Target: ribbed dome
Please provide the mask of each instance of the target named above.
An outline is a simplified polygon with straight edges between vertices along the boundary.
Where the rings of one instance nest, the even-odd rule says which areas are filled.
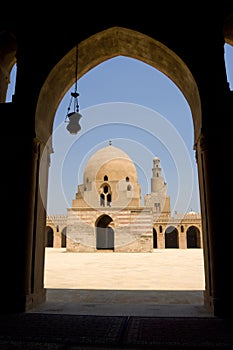
[[[84,183],[92,181],[103,181],[104,177],[107,176],[109,181],[119,181],[125,179],[127,176],[131,182],[136,182],[138,181],[136,168],[133,162],[129,156],[122,150],[116,147],[110,145],[97,151],[89,160],[86,166],[84,173]]]

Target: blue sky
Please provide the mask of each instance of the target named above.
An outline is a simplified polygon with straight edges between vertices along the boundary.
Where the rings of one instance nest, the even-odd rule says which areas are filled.
[[[184,213],[191,210],[200,212],[197,168],[193,146],[194,137],[191,112],[185,99],[174,83],[163,74],[154,68],[139,61],[124,57],[116,57],[97,66],[82,77],[78,82],[80,112],[83,116],[80,120],[81,130],[77,135],[70,135],[66,129],[67,124],[64,122],[71,96],[70,94],[74,87],[68,92],[60,104],[55,117],[52,141],[54,152],[51,156],[51,165],[49,171],[49,185],[47,209],[49,215],[66,214],[66,209],[71,206],[76,193],[78,184],[83,183],[83,173],[86,163],[91,155],[99,149],[108,145],[110,139],[113,145],[122,149],[130,156],[135,163],[138,173],[138,178],[142,191],[142,205],[145,194],[150,192],[150,181],[152,174],[153,156],[159,156],[170,199],[172,212]],[[233,47],[225,44],[227,77],[233,91]],[[7,101],[11,101],[11,96],[14,91],[14,67],[11,77],[11,83],[8,88]]]

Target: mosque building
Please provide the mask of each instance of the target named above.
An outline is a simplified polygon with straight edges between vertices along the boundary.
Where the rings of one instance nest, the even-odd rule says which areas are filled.
[[[127,153],[113,145],[110,141],[108,146],[102,148],[92,155],[86,165],[83,177],[83,183],[79,185],[71,207],[67,209],[67,215],[48,216],[46,226],[46,247],[64,247],[67,251],[78,252],[100,252],[104,251],[123,252],[152,252],[156,249],[175,248],[185,249],[190,248],[202,248],[202,237],[201,214],[191,211],[183,215],[171,216],[170,199],[167,193],[167,185],[163,177],[159,157],[154,157],[153,162],[151,184],[151,193],[144,195],[144,205],[142,205],[141,187],[138,181],[137,171],[134,163]]]

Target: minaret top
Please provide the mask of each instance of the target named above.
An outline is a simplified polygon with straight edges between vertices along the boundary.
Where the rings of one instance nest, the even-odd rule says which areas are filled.
[[[153,159],[153,163],[155,164],[159,164],[160,162],[160,160],[156,155]]]

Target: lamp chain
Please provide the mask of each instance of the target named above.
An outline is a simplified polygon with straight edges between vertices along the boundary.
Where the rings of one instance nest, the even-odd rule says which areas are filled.
[[[75,92],[77,95],[77,88],[78,74],[78,45],[76,45],[76,58],[75,73]]]
[[[79,93],[77,92],[78,82],[78,45],[76,45],[76,49],[75,64],[75,87],[74,92],[71,92],[71,97],[70,102],[67,111],[66,119],[67,118],[70,111],[71,106],[73,98],[74,98],[74,110],[76,106],[76,112],[79,112],[79,108],[78,99]]]

